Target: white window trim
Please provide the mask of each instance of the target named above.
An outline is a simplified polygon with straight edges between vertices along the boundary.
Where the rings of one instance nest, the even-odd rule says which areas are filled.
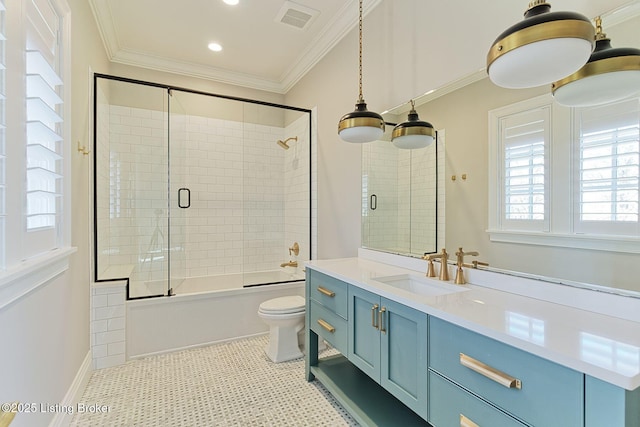
[[[69,266],[69,259],[72,254],[76,252],[77,248],[73,247],[67,247],[54,250],[47,254],[25,261],[18,265],[3,271],[0,277],[0,311],[2,309],[47,283],[67,270]]]
[[[489,132],[488,138],[489,146],[488,225],[487,232],[491,241],[496,242],[592,250],[625,253],[640,254],[640,238],[627,236],[573,234],[574,205],[570,197],[573,184],[572,173],[573,168],[572,155],[574,136],[571,109],[555,103],[550,93],[488,112]],[[506,113],[539,107],[545,105],[552,105],[551,124],[552,141],[549,161],[550,187],[549,191],[550,211],[550,232],[514,231],[501,229],[500,214],[500,173],[498,172],[500,155],[497,142],[498,132],[497,119]]]

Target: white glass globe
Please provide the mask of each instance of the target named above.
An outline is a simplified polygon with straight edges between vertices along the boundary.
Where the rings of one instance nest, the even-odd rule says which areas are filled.
[[[491,81],[498,86],[511,89],[527,88],[550,84],[572,74],[583,66],[588,61],[593,47],[590,41],[578,38],[555,38],[527,44],[504,54],[496,59],[490,66],[488,71]]]
[[[640,93],[640,70],[629,70],[625,71],[610,72],[586,77],[566,84],[556,89],[553,95],[555,100],[560,104],[572,107],[584,107],[604,104],[617,101],[634,95]]]
[[[423,148],[427,147],[433,143],[434,139],[431,135],[404,135],[392,139],[392,142],[395,147],[402,149],[416,149]]]
[[[384,132],[380,127],[359,126],[357,127],[346,128],[339,132],[340,138],[346,142],[355,143],[365,143],[375,141],[381,139]]]

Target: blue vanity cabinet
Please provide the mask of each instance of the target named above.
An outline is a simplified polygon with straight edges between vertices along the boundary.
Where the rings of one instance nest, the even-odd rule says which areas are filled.
[[[581,373],[442,320],[431,316],[429,328],[430,370],[509,415],[529,425],[549,427],[579,427],[584,425],[584,375]],[[430,409],[434,411],[433,397],[440,391],[430,387]]]
[[[349,294],[348,320],[349,326],[349,360],[378,383],[399,400],[426,420],[427,414],[427,382],[428,370],[427,353],[428,315],[354,286],[349,286]]]
[[[307,291],[309,296],[307,304],[307,324],[310,330],[314,332],[343,354],[347,354],[347,290],[348,284],[316,271],[310,270],[307,274]]]
[[[630,391],[624,389],[589,376],[586,376],[585,383],[585,427],[598,427],[602,426],[613,427],[640,427],[640,388]]]

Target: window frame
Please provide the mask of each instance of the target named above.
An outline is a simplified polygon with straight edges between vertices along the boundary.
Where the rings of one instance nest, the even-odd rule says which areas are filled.
[[[69,266],[69,258],[76,250],[71,244],[71,63],[71,11],[66,0],[48,0],[59,14],[61,22],[59,33],[61,50],[61,67],[59,71],[64,82],[59,94],[63,99],[61,110],[63,118],[61,150],[62,158],[61,173],[62,177],[61,188],[62,198],[60,218],[55,227],[55,247],[42,248],[38,253],[29,252],[29,242],[36,235],[27,230],[26,221],[26,164],[27,124],[26,101],[27,97],[26,74],[27,8],[31,6],[22,0],[5,0],[6,38],[6,95],[5,106],[7,126],[5,136],[6,160],[6,197],[4,202],[6,207],[6,232],[4,239],[5,264],[0,271],[0,308],[12,303],[67,270]]]

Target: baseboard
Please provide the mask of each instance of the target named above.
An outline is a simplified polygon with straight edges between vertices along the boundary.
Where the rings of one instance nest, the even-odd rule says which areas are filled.
[[[67,411],[56,412],[55,416],[49,425],[49,427],[64,427],[69,426],[74,416],[76,407],[82,396],[91,376],[93,370],[92,365],[92,355],[89,350],[72,383],[64,397],[61,403],[61,407],[69,407],[73,408],[73,411],[68,411],[72,413],[66,413]]]
[[[247,338],[255,337],[269,334],[268,330],[267,332],[263,332],[236,337],[196,344],[192,345],[173,348],[156,352],[145,353],[136,355],[130,356],[128,360],[132,360],[144,358],[146,357],[172,353],[179,351],[187,350],[191,349],[204,347],[212,345],[235,341]]]

